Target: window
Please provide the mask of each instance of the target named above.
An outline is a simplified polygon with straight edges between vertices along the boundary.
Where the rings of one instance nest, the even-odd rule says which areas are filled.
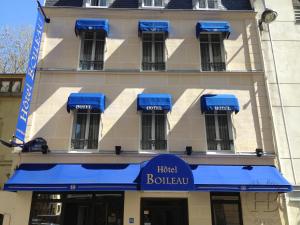
[[[206,132],[207,140],[208,150],[233,150],[233,142],[231,124],[231,119],[230,112],[224,111],[216,111],[213,113],[205,113]]]
[[[4,78],[6,79],[0,79],[0,94],[2,95],[4,94],[9,95],[20,94],[21,92],[22,80],[20,79],[8,79]]]
[[[219,5],[217,4],[219,3],[218,0],[198,0],[198,8],[201,9],[218,9]]]
[[[294,10],[295,20],[296,23],[300,23],[300,1],[298,0],[293,0],[293,6]]]
[[[225,66],[225,62],[223,50],[223,38],[221,34],[215,33],[211,34],[207,34],[203,33],[205,34],[200,34],[200,40],[201,60],[201,67],[202,71],[223,71],[226,69]]]
[[[242,225],[242,214],[239,194],[232,193],[221,194],[223,193],[211,193],[212,223],[212,225]]]
[[[163,33],[144,33],[142,34],[143,50],[142,69],[148,71],[154,71],[165,70],[165,61],[164,63],[165,58],[164,54],[165,42],[165,34]]]
[[[88,31],[86,32],[82,32],[82,41],[81,50],[80,65],[80,69],[83,70],[103,70],[104,52],[105,40],[105,36],[104,32],[94,32]]]
[[[0,225],[3,225],[4,217],[4,215],[2,214],[0,214]]]
[[[104,7],[108,7],[108,0],[90,0],[89,4],[90,3],[88,6],[95,6]]]
[[[74,116],[73,137],[71,143],[71,148],[74,149],[98,149],[99,123],[100,125],[100,110],[81,110],[79,109],[74,111]]]
[[[124,194],[120,192],[100,192],[90,193],[86,192],[84,193],[54,193],[50,194],[46,193],[34,193],[31,206],[30,218],[29,225],[45,224],[46,225],[60,225],[64,224],[83,225],[89,224],[100,225],[123,225]]]
[[[141,113],[141,123],[142,129],[141,127],[142,132],[141,137],[141,149],[144,150],[166,150],[167,148],[166,131],[166,112],[162,111],[158,110],[160,111],[145,111]]]
[[[143,0],[143,7],[164,7],[164,0]]]

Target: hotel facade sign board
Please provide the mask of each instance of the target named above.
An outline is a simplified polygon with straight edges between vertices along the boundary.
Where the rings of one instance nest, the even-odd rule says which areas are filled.
[[[21,104],[20,102],[20,107],[18,117],[16,128],[15,137],[20,140],[24,142],[29,113],[30,113],[30,107],[33,93],[36,71],[37,66],[38,62],[38,59],[40,48],[45,21],[42,11],[38,10],[38,14],[31,48],[28,65],[26,73]]]
[[[140,190],[155,190],[160,191],[158,190],[175,191],[191,191],[195,189],[193,175],[189,165],[184,161],[178,157],[174,155],[170,154],[164,154],[157,156],[150,160],[151,161],[146,162],[141,171],[141,177]]]

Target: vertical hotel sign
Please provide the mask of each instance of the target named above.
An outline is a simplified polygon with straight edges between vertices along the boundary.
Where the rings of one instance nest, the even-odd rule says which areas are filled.
[[[38,9],[38,14],[31,48],[31,52],[30,52],[28,65],[26,73],[24,86],[23,90],[22,99],[20,106],[17,123],[15,137],[20,140],[24,142],[29,113],[30,113],[30,107],[34,86],[36,71],[41,42],[44,28],[45,19],[40,9]]]

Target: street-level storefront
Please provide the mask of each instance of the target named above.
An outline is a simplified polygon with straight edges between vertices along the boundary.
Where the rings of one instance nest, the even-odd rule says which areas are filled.
[[[124,225],[130,224],[143,225],[192,225],[196,224],[231,225],[244,225],[262,222],[266,222],[258,218],[263,214],[263,219],[277,220],[274,224],[281,224],[279,209],[278,193],[291,191],[292,187],[281,175],[274,166],[248,166],[210,165],[190,165],[177,156],[170,154],[161,154],[146,162],[130,164],[21,164],[12,177],[5,185],[5,189],[9,191],[18,191],[22,196],[22,191],[33,192],[29,220],[29,225],[43,224],[78,225]]]

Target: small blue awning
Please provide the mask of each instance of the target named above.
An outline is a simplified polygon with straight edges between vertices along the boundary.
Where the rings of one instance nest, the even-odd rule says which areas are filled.
[[[238,99],[237,100],[236,96],[229,94],[208,94],[201,96],[201,97],[200,101],[202,114],[204,112],[221,111],[233,111],[236,113],[240,111]]]
[[[106,36],[108,35],[109,31],[109,26],[108,19],[77,19],[75,25],[75,32],[77,36],[81,31],[91,30],[89,31],[104,31]]]
[[[172,107],[172,96],[169,94],[153,94],[141,93],[143,94],[139,94],[137,100],[137,110],[164,110],[171,111]]]
[[[209,191],[232,192],[288,192],[292,191],[292,187],[289,183],[280,173],[275,167],[271,166],[235,166],[203,165],[198,165],[196,166],[192,166],[192,170],[194,177],[195,189],[198,191]]]
[[[169,30],[169,21],[162,21],[156,20],[158,21],[148,20],[143,20],[139,21],[139,33],[141,34],[143,32],[163,32],[167,34],[168,36]]]
[[[229,22],[225,21],[199,21],[196,25],[196,37],[199,38],[200,33],[207,32],[219,32],[224,33],[226,38],[228,38],[230,34],[231,30],[231,28]]]
[[[86,191],[109,190],[137,190],[137,183],[136,178],[138,177],[140,170],[140,164],[21,164],[12,177],[8,180],[4,187],[5,190],[10,191]]]
[[[67,107],[67,111],[70,112],[70,110],[75,109],[98,109],[102,112],[104,112],[105,108],[105,95],[101,93],[72,93],[68,98]]]

